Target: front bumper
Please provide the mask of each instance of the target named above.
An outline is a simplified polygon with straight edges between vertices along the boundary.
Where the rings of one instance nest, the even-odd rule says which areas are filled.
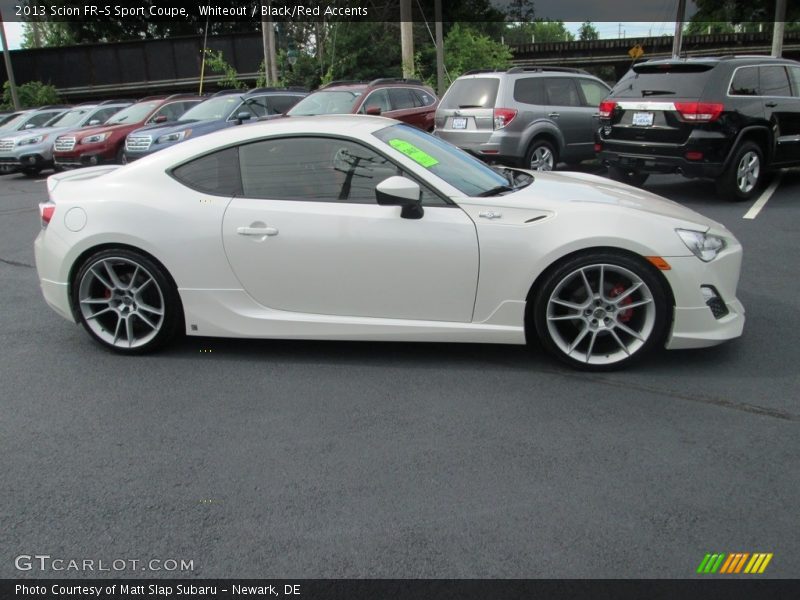
[[[713,261],[706,263],[693,256],[666,258],[672,268],[667,271],[661,271],[670,283],[675,300],[674,317],[671,331],[666,343],[667,349],[684,349],[710,347],[741,336],[745,320],[745,309],[736,296],[741,264],[742,250],[738,242],[733,244],[728,237],[730,245]],[[717,318],[704,297],[701,286],[714,287],[727,310],[727,314]]]
[[[113,153],[111,156],[101,150],[96,151],[90,151],[78,154],[60,154],[54,153],[54,166],[66,169],[101,165],[115,163],[116,157]]]
[[[51,166],[52,162],[46,159],[38,153],[26,153],[18,156],[0,155],[0,174],[17,172],[27,168],[36,168],[41,169]]]

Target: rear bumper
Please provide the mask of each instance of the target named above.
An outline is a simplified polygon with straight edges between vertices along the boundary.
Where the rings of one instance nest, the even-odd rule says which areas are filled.
[[[499,160],[503,159],[517,161],[524,158],[525,149],[522,145],[520,135],[504,129],[491,131],[459,131],[438,129],[434,131],[434,135],[484,160]]]
[[[662,174],[679,173],[692,178],[715,178],[721,175],[724,169],[725,165],[721,163],[714,163],[689,160],[680,156],[638,153],[631,150],[623,151],[605,149],[598,153],[599,160],[605,165],[629,171],[653,174]]]

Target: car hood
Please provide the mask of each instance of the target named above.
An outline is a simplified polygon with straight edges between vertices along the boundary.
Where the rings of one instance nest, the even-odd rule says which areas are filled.
[[[720,224],[680,204],[644,190],[595,175],[573,172],[555,172],[525,171],[534,176],[534,183],[517,192],[493,198],[495,204],[512,207],[519,206],[518,202],[526,203],[530,197],[532,205],[547,201],[557,204],[570,203],[595,205],[600,204],[640,211],[690,222],[710,228],[725,228]]]
[[[219,128],[225,123],[225,119],[206,119],[208,120],[189,121],[185,121],[181,123],[175,122],[165,125],[154,125],[138,128],[130,133],[129,135],[147,134],[152,135],[154,139],[163,135],[183,131],[187,129],[209,131]]]
[[[69,127],[41,127],[18,131],[4,131],[0,128],[0,137],[7,139],[20,139],[44,134],[48,135],[55,134],[59,134],[72,128],[71,126]]]
[[[129,129],[137,127],[141,127],[141,122],[139,123],[126,123],[107,125],[102,125],[85,128],[80,128],[81,136],[86,137],[92,135],[121,130]]]

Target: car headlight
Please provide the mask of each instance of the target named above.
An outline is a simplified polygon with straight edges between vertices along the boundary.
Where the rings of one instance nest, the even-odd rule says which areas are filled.
[[[16,142],[16,146],[34,145],[40,143],[47,138],[47,135],[40,135],[36,136],[22,139]]]
[[[81,141],[82,144],[90,144],[99,143],[105,141],[109,136],[111,132],[102,133],[91,135],[84,138]]]
[[[718,236],[698,231],[679,229],[675,229],[676,232],[688,248],[700,259],[705,262],[713,260],[726,246],[725,240]]]
[[[192,129],[187,129],[182,131],[166,134],[157,138],[156,143],[163,143],[178,142],[183,140],[189,137],[191,133]]]

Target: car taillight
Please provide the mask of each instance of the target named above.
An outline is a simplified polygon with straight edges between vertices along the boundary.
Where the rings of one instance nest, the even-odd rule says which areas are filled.
[[[505,127],[517,116],[517,110],[504,108],[495,108],[493,112],[494,124],[494,129],[500,129]]]
[[[53,202],[47,202],[45,203],[40,203],[39,205],[40,215],[42,223],[42,227],[46,227],[52,219],[56,206]]]
[[[599,116],[602,118],[610,118],[613,112],[617,105],[617,102],[613,101],[602,101],[599,105]]]
[[[675,102],[674,105],[681,118],[685,121],[698,122],[711,122],[716,120],[721,114],[724,109],[724,105],[720,103],[681,102]]]

